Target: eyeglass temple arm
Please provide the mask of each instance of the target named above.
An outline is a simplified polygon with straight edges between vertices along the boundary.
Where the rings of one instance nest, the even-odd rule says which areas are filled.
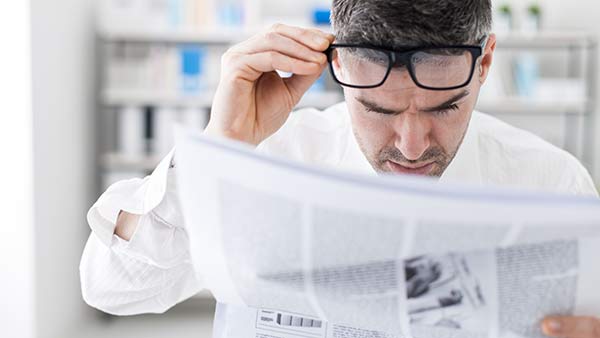
[[[489,40],[489,34],[485,34],[481,39],[480,45],[482,49],[483,50],[484,50]]]

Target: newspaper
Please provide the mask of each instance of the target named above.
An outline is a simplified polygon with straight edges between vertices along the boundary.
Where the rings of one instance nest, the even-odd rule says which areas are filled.
[[[540,337],[539,320],[549,314],[600,314],[600,265],[600,202],[592,198],[580,198],[438,183],[434,179],[390,176],[364,176],[301,164],[259,154],[251,147],[235,142],[210,138],[184,130],[179,130],[176,163],[179,194],[190,239],[190,249],[196,272],[219,302],[215,325],[215,337],[336,337],[409,337],[424,338],[447,337]]]

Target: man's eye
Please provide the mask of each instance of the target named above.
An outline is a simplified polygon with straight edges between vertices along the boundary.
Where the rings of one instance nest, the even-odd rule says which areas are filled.
[[[365,108],[365,112],[368,113],[374,113],[379,115],[388,116],[397,115],[394,113],[389,113],[377,110],[374,110],[370,108],[366,107]]]
[[[447,115],[452,112],[460,110],[457,104],[452,104],[445,109],[438,111],[434,112],[435,115],[442,116]]]

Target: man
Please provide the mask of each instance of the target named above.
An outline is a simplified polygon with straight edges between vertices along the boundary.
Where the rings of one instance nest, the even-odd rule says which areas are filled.
[[[491,5],[489,0],[334,0],[332,16],[335,36],[315,30],[279,25],[231,48],[223,55],[221,78],[213,103],[212,116],[205,134],[226,137],[256,145],[260,151],[306,162],[360,172],[427,175],[439,177],[441,182],[455,181],[499,185],[575,194],[597,194],[588,173],[572,156],[532,135],[473,110],[481,87],[489,73],[497,40],[491,32]],[[83,296],[89,304],[106,312],[125,315],[143,312],[162,312],[199,291],[203,283],[194,274],[188,251],[188,239],[177,200],[175,180],[177,165],[171,152],[149,177],[119,182],[109,188],[89,211],[88,220],[93,231],[86,246],[80,266]],[[344,86],[345,101],[322,112],[310,109],[289,113],[329,63],[336,81]],[[600,326],[595,319],[554,318],[562,320],[562,326],[548,322],[544,327],[548,334],[552,328],[584,330]],[[281,78],[274,70],[294,73],[290,78]],[[568,336],[569,331],[557,331]]]

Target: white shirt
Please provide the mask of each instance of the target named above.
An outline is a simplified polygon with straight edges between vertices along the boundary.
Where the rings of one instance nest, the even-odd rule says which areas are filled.
[[[108,313],[123,315],[142,313],[160,313],[199,292],[203,287],[202,280],[195,276],[188,250],[189,241],[179,207],[174,177],[177,173],[177,166],[171,167],[174,151],[170,152],[149,177],[120,181],[109,187],[88,212],[87,220],[92,230],[82,257],[80,268],[83,297],[88,304]],[[530,133],[513,127],[485,114],[474,112],[464,140],[455,157],[440,179],[441,182],[466,182],[484,185],[489,184],[540,190],[557,193],[597,195],[592,179],[586,170],[573,156]],[[322,165],[369,174],[376,174],[357,145],[345,102],[324,110],[306,109],[293,113],[282,128],[258,147],[259,151],[317,165]],[[119,210],[143,216],[129,243],[113,234]]]

